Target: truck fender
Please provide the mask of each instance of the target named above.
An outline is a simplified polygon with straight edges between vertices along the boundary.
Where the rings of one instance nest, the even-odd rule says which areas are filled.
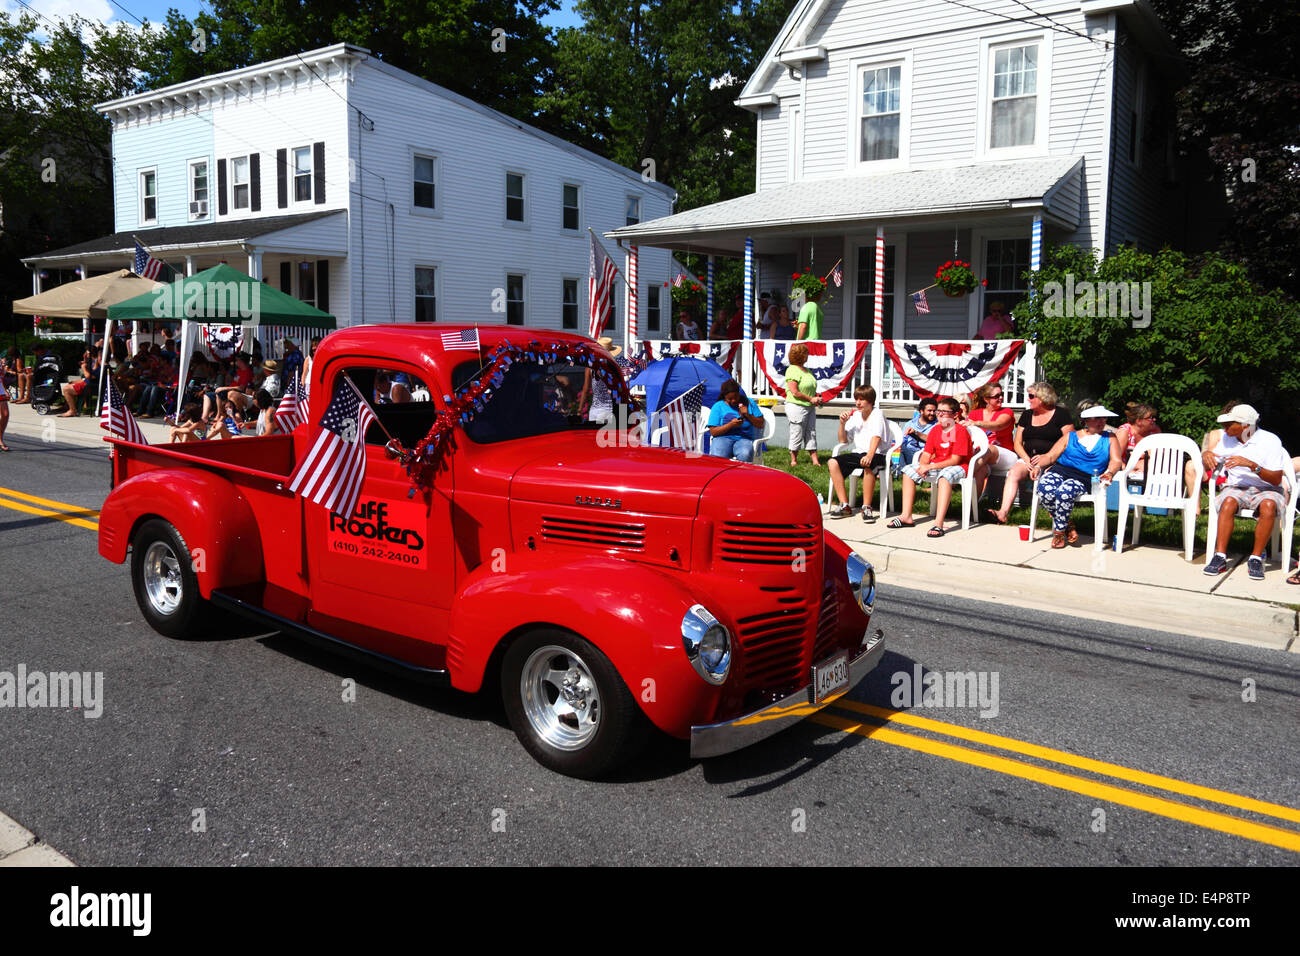
[[[653,568],[630,562],[611,562],[607,556],[586,556],[559,565],[556,553],[514,552],[507,557],[507,571],[492,571],[486,563],[469,575],[451,610],[447,663],[452,685],[469,693],[480,689],[492,653],[514,636],[542,626],[572,631],[594,644],[610,659],[647,717],[663,731],[679,737],[687,735],[692,722],[716,697],[720,689],[708,684],[695,672],[684,652],[681,630],[682,617],[693,604],[710,602],[684,588],[678,580]]]
[[[208,471],[189,469],[160,469],[138,475],[117,486],[105,502],[100,513],[98,551],[104,558],[121,565],[137,528],[147,518],[157,517],[172,523],[188,547],[202,597],[209,598],[213,589],[260,582],[265,578],[263,552],[257,523],[248,502],[232,481]]]

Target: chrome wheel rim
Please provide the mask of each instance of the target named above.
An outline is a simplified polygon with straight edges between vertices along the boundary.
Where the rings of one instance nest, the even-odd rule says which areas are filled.
[[[183,594],[183,583],[180,563],[171,547],[166,542],[154,541],[147,550],[143,562],[144,591],[152,608],[161,615],[172,615],[180,605]]]
[[[524,713],[533,731],[548,745],[563,751],[575,751],[587,746],[598,731],[601,714],[601,702],[595,680],[588,665],[574,651],[555,645],[547,645],[534,651],[525,662],[520,679],[520,690]]]

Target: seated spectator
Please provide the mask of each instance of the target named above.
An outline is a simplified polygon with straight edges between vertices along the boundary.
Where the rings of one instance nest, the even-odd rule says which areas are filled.
[[[754,440],[763,430],[765,422],[760,410],[752,400],[742,394],[740,387],[733,379],[729,379],[720,386],[720,399],[711,408],[707,422],[710,436],[710,455],[746,462],[754,462]]]
[[[1028,477],[1032,468],[1063,438],[1075,429],[1068,412],[1057,406],[1056,390],[1046,382],[1037,382],[1030,386],[1028,392],[1028,407],[1021,415],[1015,431],[1014,446],[1016,461],[1012,463],[1005,479],[1000,509],[987,512],[998,524],[1006,524],[1019,482]]]
[[[257,386],[260,380],[260,387],[266,390],[274,399],[278,399],[282,393],[281,363],[277,360],[265,360],[254,379],[254,385]]]
[[[856,410],[842,412],[839,417],[838,430],[838,442],[851,445],[853,451],[835,456],[829,461],[828,468],[835,492],[841,504],[829,513],[832,518],[850,517],[853,509],[846,492],[845,475],[859,468],[863,469],[863,500],[862,519],[866,522],[874,522],[877,516],[872,508],[877,471],[887,465],[885,455],[891,445],[888,424],[882,411],[876,408],[876,390],[869,386],[854,388]]]
[[[216,401],[223,405],[232,400],[230,396],[234,393],[242,392],[252,384],[254,375],[249,356],[241,352],[235,359],[235,371],[229,383],[216,389]]]
[[[968,421],[983,430],[989,440],[990,445],[987,451],[972,463],[975,486],[976,499],[982,496],[990,473],[995,470],[1007,474],[1018,459],[1014,450],[1014,411],[1003,406],[1003,390],[1000,384],[990,383],[977,390],[974,409],[970,413]]]
[[[1121,456],[1126,466],[1131,455],[1138,442],[1149,435],[1161,433],[1156,410],[1152,405],[1145,403],[1133,403],[1126,409],[1127,421],[1116,430],[1116,436],[1120,446]],[[1139,462],[1130,473],[1130,478],[1141,478],[1145,462]]]
[[[273,435],[280,431],[279,424],[273,415],[278,404],[266,388],[256,391],[254,401],[259,411],[255,427],[257,436]]]
[[[1240,509],[1253,509],[1256,515],[1254,547],[1247,561],[1249,577],[1254,580],[1264,580],[1263,555],[1275,524],[1286,508],[1284,476],[1291,463],[1283,454],[1282,442],[1275,434],[1258,428],[1259,413],[1249,404],[1238,404],[1217,419],[1224,426],[1222,436],[1213,449],[1203,453],[1203,463],[1207,474],[1223,468],[1227,476],[1225,484],[1215,500],[1217,515],[1211,514],[1208,520],[1217,521],[1217,543],[1219,548],[1227,548],[1236,514]],[[1226,550],[1217,550],[1203,570],[1206,575],[1216,575],[1228,571]]]
[[[903,436],[900,446],[900,465],[910,465],[924,446],[930,432],[936,423],[937,399],[933,396],[926,396],[918,402],[917,410],[903,431]]]
[[[958,404],[957,422],[964,425],[968,422],[970,409],[969,403],[965,400],[960,400]]]
[[[678,313],[678,321],[675,331],[675,338],[680,340],[697,341],[703,337],[700,328],[689,311],[684,309]]]
[[[730,314],[726,307],[720,305],[717,309],[710,325],[707,338],[711,340],[721,340],[727,338],[727,330],[730,320]]]
[[[100,365],[97,353],[93,350],[84,350],[80,365],[81,378],[77,381],[63,384],[60,389],[68,409],[58,417],[74,417],[79,414],[78,405],[81,396],[86,393],[87,388],[92,388],[97,384]]]
[[[796,340],[796,330],[792,320],[789,306],[781,306],[777,313],[777,323],[773,335],[774,340],[792,341]]]
[[[169,440],[173,443],[180,443],[204,439],[204,431],[200,405],[196,402],[191,402],[184,407],[177,417],[175,424],[169,427]]]
[[[1069,517],[1079,497],[1089,491],[1093,478],[1100,476],[1101,484],[1107,484],[1122,467],[1119,444],[1114,434],[1106,432],[1106,418],[1117,417],[1099,404],[1085,409],[1081,415],[1085,432],[1071,431],[1063,435],[1047,455],[1041,455],[1030,469],[1030,476],[1038,482],[1038,494],[1052,517],[1053,529],[1052,548],[1061,548],[1078,542],[1078,533]]]
[[[995,301],[989,304],[989,314],[983,319],[975,339],[984,340],[996,339],[1001,333],[1010,333],[1014,331],[1013,318],[1008,312],[1003,302]]]
[[[153,383],[145,386],[141,394],[139,409],[141,418],[146,419],[160,413],[164,407],[167,393],[176,383],[177,369],[164,357],[158,357]]]
[[[944,525],[954,483],[965,478],[972,451],[969,432],[956,421],[958,402],[949,396],[938,400],[937,423],[929,432],[925,446],[914,463],[904,466],[901,516],[890,520],[888,528],[913,527],[912,513],[917,482],[930,480],[934,486],[932,493],[936,495],[936,523],[928,532],[928,537],[940,537],[946,533]]]

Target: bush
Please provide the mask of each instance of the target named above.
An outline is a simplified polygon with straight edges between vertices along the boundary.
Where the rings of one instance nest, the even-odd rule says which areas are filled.
[[[1262,427],[1279,433],[1291,449],[1300,446],[1300,308],[1278,291],[1263,291],[1252,284],[1244,267],[1213,253],[1195,260],[1167,248],[1154,255],[1126,248],[1099,262],[1091,251],[1065,246],[1048,249],[1042,270],[1033,278],[1038,294],[1017,306],[1017,331],[1036,340],[1045,376],[1071,403],[1092,398],[1121,414],[1127,401],[1144,401],[1158,406],[1162,430],[1186,435],[1197,440],[1212,427],[1223,403],[1234,398],[1245,400],[1260,410]],[[1111,296],[1088,296],[1098,283],[1138,283],[1139,302],[1129,302],[1130,311],[1119,315]]]

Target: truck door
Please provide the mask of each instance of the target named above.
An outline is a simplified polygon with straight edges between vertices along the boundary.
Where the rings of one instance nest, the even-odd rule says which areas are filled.
[[[412,484],[400,463],[385,452],[389,434],[410,450],[428,433],[437,410],[431,391],[415,369],[398,365],[366,365],[352,357],[344,370],[371,404],[377,419],[366,432],[366,474],[355,512],[345,519],[305,499],[314,627],[378,652],[427,667],[442,667],[454,578],[452,528],[453,478],[451,462],[437,476],[431,493],[409,494]],[[333,384],[326,370],[327,385],[332,395]]]

